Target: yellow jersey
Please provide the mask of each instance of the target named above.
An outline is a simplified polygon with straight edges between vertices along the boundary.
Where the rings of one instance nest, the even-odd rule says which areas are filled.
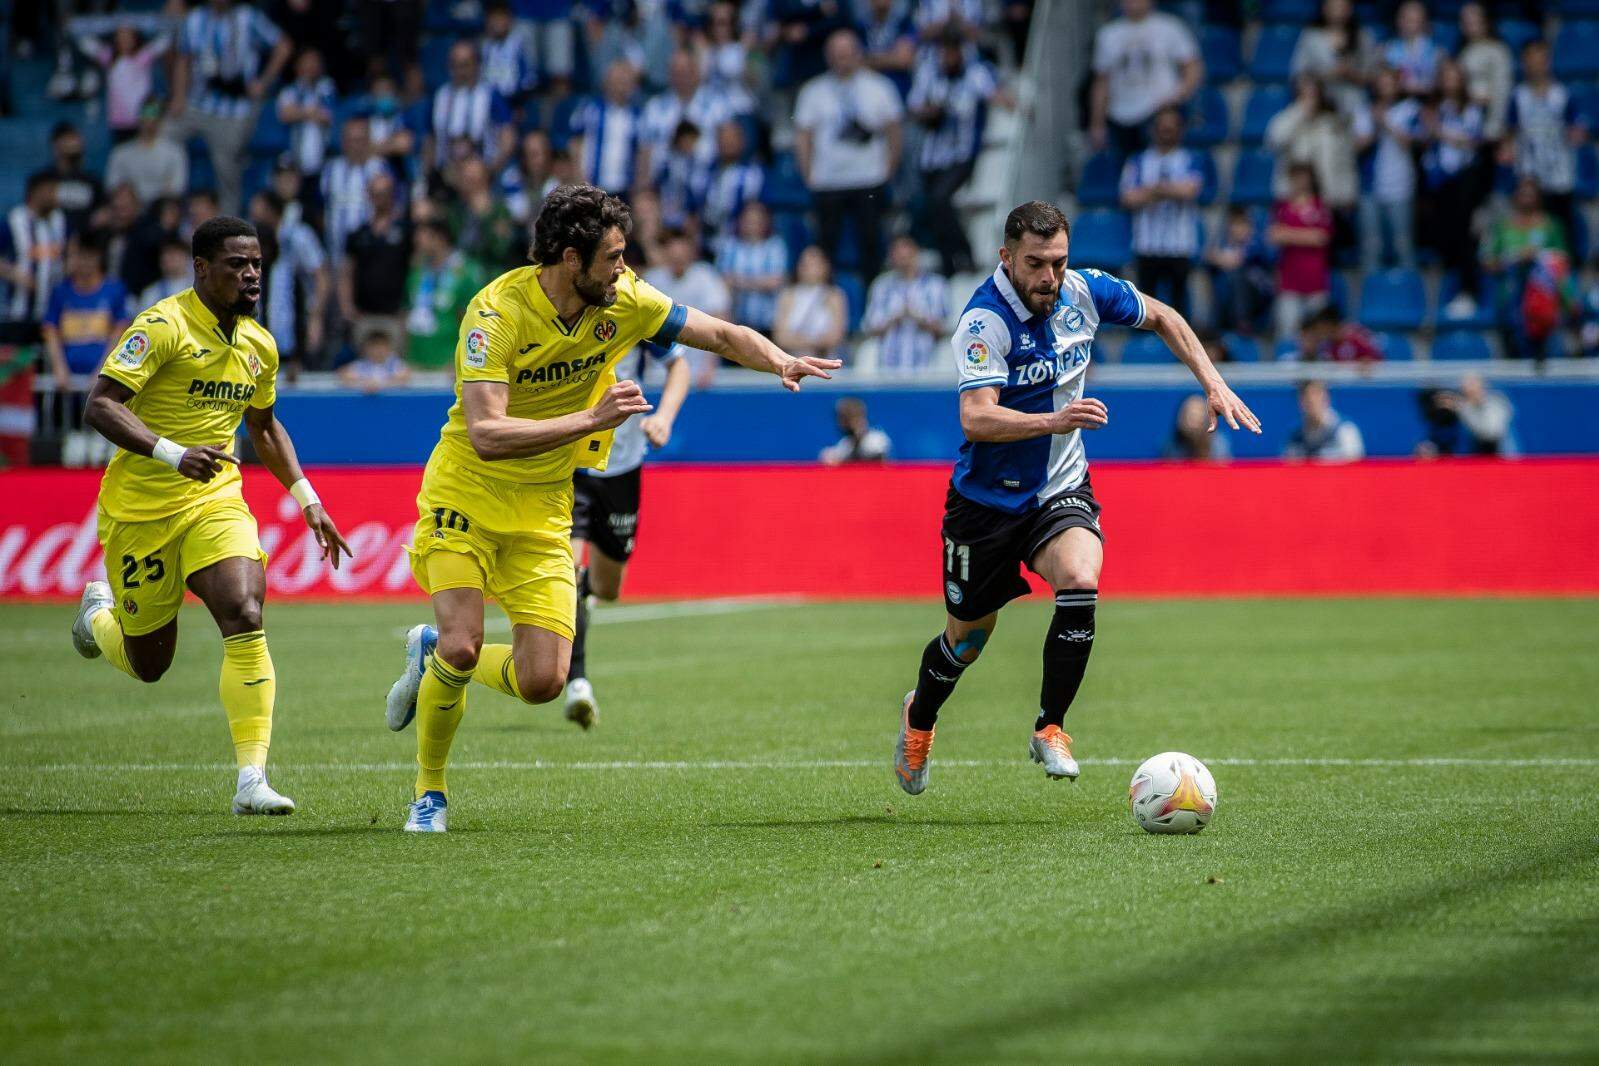
[[[157,303],[137,315],[101,367],[100,373],[134,390],[128,406],[153,433],[187,447],[207,445],[230,451],[246,407],[267,408],[274,404],[279,355],[269,330],[250,317],[238,317],[232,339],[222,334],[217,319],[190,288]],[[160,460],[117,449],[107,468],[100,489],[99,510],[117,521],[145,521],[164,518],[214,497],[242,495],[239,469],[229,464],[207,484],[186,478]]]
[[[461,399],[464,382],[497,382],[509,385],[508,414],[519,419],[547,420],[591,408],[616,380],[616,363],[642,339],[669,346],[683,326],[688,311],[628,269],[616,280],[617,299],[610,307],[587,307],[573,326],[564,324],[538,281],[542,266],[532,265],[507,272],[479,291],[469,305],[461,323],[455,357],[456,379],[455,398],[438,446],[455,464],[483,477],[519,483],[551,483],[569,480],[577,466],[605,468],[613,432],[607,431],[536,456],[490,462],[480,458],[471,445]]]

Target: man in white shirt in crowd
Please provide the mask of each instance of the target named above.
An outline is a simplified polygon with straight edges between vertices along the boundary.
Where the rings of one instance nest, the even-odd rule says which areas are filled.
[[[692,235],[682,230],[672,230],[663,235],[662,248],[663,262],[643,272],[644,279],[678,303],[696,307],[717,317],[727,317],[731,306],[731,297],[727,286],[714,265],[697,257],[697,247]],[[688,360],[696,387],[707,385],[715,374],[719,360],[715,354],[678,345],[673,347]]]
[[[443,166],[448,149],[458,137],[470,139],[494,173],[500,172],[516,148],[510,105],[481,75],[479,52],[472,43],[464,40],[451,45],[448,55],[449,81],[434,93],[429,130],[423,141],[423,163],[429,171]]]
[[[1171,305],[1181,316],[1188,317],[1188,275],[1198,251],[1199,211],[1197,204],[1204,178],[1195,154],[1181,145],[1184,124],[1179,109],[1169,106],[1158,112],[1152,124],[1154,145],[1128,160],[1122,172],[1120,198],[1122,206],[1132,213],[1132,248],[1136,258],[1138,289]]]
[[[1186,104],[1201,84],[1204,69],[1196,41],[1184,23],[1173,15],[1153,10],[1153,0],[1122,0],[1122,16],[1103,25],[1096,35],[1093,63],[1094,76],[1090,96],[1090,138],[1095,149],[1111,147],[1124,157],[1142,149],[1146,142],[1145,124],[1162,106]]]
[[[567,149],[578,163],[583,180],[613,194],[627,195],[649,175],[639,165],[645,134],[641,110],[634,101],[639,79],[638,69],[625,60],[616,60],[605,70],[601,98],[588,100],[577,108],[572,115],[572,139]]]
[[[878,364],[882,370],[905,373],[921,372],[931,366],[942,339],[947,334],[946,279],[922,269],[920,248],[913,237],[901,234],[891,242],[889,254],[891,269],[872,282],[862,323],[862,331],[881,340]]]
[[[119,145],[110,152],[105,179],[112,188],[125,183],[132,187],[142,203],[149,204],[160,198],[182,196],[187,189],[189,174],[188,156],[182,147],[162,135],[161,121],[162,109],[158,102],[148,101],[140,109],[137,136]]]
[[[795,157],[812,196],[817,218],[819,241],[830,262],[837,263],[840,239],[847,221],[852,226],[859,254],[859,269],[865,277],[874,277],[883,266],[881,220],[887,208],[887,185],[897,170],[903,148],[902,103],[891,80],[864,66],[861,42],[852,30],[840,29],[828,38],[825,52],[829,71],[807,82],[799,94],[795,112]]]

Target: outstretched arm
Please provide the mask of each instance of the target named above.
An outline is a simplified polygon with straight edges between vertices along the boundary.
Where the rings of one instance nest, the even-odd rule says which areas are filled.
[[[791,391],[798,391],[802,379],[811,376],[827,379],[831,377],[829,371],[842,366],[840,360],[790,356],[760,333],[748,327],[730,323],[693,308],[687,308],[687,318],[677,338],[680,343],[717,354],[749,368],[774,374],[780,378],[784,387]]]
[[[275,407],[245,407],[244,420],[257,454],[263,463],[285,489],[289,490],[301,507],[304,520],[315,536],[323,557],[337,570],[340,563],[340,552],[353,559],[353,553],[305,477],[289,434],[275,416]]]
[[[1219,415],[1232,429],[1247,428],[1258,435],[1261,431],[1260,421],[1226,383],[1209,358],[1193,330],[1184,318],[1168,305],[1143,293],[1145,315],[1141,327],[1155,332],[1181,362],[1188,367],[1204,390],[1211,413],[1208,429],[1214,431]]]

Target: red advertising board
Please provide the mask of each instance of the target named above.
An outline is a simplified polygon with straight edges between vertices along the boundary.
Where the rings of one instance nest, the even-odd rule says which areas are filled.
[[[1103,586],[1111,595],[1599,593],[1599,459],[1369,463],[1345,466],[1096,464],[1093,475],[1108,546]],[[941,589],[939,520],[948,470],[943,464],[825,468],[797,465],[648,467],[638,550],[627,580],[631,598],[792,595],[823,597],[937,597]],[[246,470],[246,494],[270,553],[269,588],[272,597],[415,597],[404,550],[410,534],[419,469],[329,468],[312,471],[317,488],[358,555],[336,574],[320,562],[292,501],[260,467]],[[70,599],[102,568],[93,515],[98,472],[35,469],[0,472],[0,491],[11,504],[0,524],[0,600]]]

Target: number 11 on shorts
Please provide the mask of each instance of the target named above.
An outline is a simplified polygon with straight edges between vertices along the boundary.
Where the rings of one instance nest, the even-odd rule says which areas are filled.
[[[946,573],[963,581],[969,580],[970,547],[966,545],[958,545],[946,537],[944,540]],[[956,565],[957,560],[959,564],[958,573]]]

